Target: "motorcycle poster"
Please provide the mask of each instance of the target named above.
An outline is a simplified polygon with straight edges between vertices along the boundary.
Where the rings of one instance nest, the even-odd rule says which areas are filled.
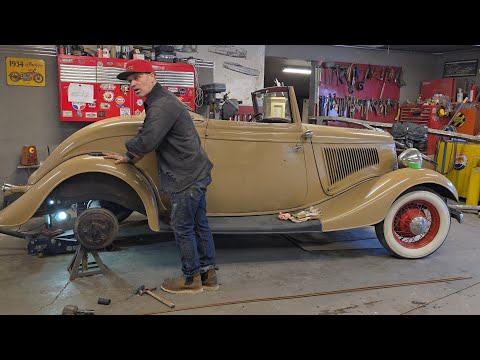
[[[44,60],[23,58],[6,57],[6,69],[7,75],[6,77],[8,85],[25,86],[45,86],[45,64]]]

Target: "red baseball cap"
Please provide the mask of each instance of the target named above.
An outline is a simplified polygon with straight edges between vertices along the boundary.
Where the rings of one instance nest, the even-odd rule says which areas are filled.
[[[127,77],[132,74],[137,73],[149,73],[154,72],[154,70],[151,61],[144,60],[140,59],[132,59],[127,62],[125,66],[126,71],[122,72],[117,75],[117,79],[122,80],[127,80]]]

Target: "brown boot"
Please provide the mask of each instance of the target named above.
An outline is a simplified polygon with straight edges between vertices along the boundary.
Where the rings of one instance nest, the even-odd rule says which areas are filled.
[[[203,292],[203,288],[202,286],[200,273],[192,277],[181,276],[176,278],[167,279],[160,285],[161,289],[165,291],[170,293],[174,293],[195,294]]]
[[[207,272],[201,273],[201,275],[202,285],[205,290],[214,291],[219,289],[218,279],[217,278],[215,268],[210,268]]]

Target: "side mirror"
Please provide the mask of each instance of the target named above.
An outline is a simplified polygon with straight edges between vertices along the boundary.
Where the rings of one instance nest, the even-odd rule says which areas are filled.
[[[313,137],[314,133],[313,131],[309,130],[307,131],[303,134],[303,138],[309,140],[307,139],[311,139]]]

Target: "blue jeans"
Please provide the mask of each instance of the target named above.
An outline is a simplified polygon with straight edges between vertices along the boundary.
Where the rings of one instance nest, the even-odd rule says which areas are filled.
[[[196,275],[201,272],[205,272],[209,269],[215,267],[215,247],[213,237],[208,223],[206,205],[206,193],[207,187],[212,181],[211,176],[209,175],[204,178],[197,181],[188,188],[180,192],[170,194],[171,206],[171,226],[175,236],[177,246],[180,252],[182,265],[182,271],[185,277],[190,277]]]

